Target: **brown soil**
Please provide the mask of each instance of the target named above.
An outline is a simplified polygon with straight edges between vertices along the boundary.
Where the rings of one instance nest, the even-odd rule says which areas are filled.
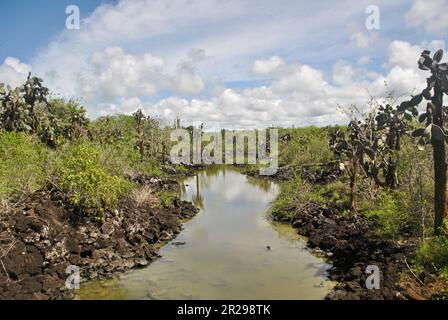
[[[27,201],[3,215],[0,221],[0,299],[42,299],[70,298],[73,293],[65,288],[67,266],[72,265],[80,267],[82,282],[102,277],[111,277],[114,273],[137,267],[143,267],[159,256],[155,245],[172,239],[181,231],[180,219],[193,217],[198,210],[188,202],[177,200],[169,208],[156,208],[147,203],[138,204],[131,198],[123,199],[115,212],[108,213],[103,224],[81,217],[77,217],[68,209],[64,207],[64,198],[57,192],[39,192],[30,197]],[[154,189],[167,188],[174,188],[178,185],[172,181],[163,181],[159,179],[147,179],[140,177],[141,184],[151,184]]]
[[[448,300],[448,282],[443,279],[434,277],[434,276],[426,272],[423,272],[418,275],[409,271],[403,275],[403,276],[399,283],[402,292],[408,299],[415,300]]]

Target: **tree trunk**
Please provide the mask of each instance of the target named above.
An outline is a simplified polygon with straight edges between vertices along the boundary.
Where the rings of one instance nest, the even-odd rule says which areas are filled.
[[[394,127],[390,129],[389,133],[389,137],[388,146],[390,151],[393,155],[389,155],[387,168],[386,173],[385,181],[388,188],[392,189],[396,189],[398,185],[397,176],[397,170],[399,161],[399,157],[398,153],[400,150],[400,134],[396,133],[397,129],[395,125]]]
[[[392,189],[396,189],[397,186],[396,181],[396,177],[397,165],[394,160],[390,157],[388,161],[389,161],[389,166],[388,164],[385,180],[386,181],[385,183],[388,188],[394,190]]]
[[[357,162],[356,155],[353,155],[352,160],[351,158],[352,164],[352,171],[350,177],[350,202],[351,210],[355,211],[356,209],[356,184],[357,166]]]
[[[446,197],[447,175],[446,153],[445,148],[445,142],[433,139],[432,143],[433,147],[434,167],[434,176],[435,180],[434,189],[434,203],[435,219],[434,226],[436,235],[440,234],[442,230],[444,221],[446,214]],[[433,103],[436,107],[433,122],[436,125],[443,128],[443,92],[438,84],[435,85],[435,95],[433,99]]]

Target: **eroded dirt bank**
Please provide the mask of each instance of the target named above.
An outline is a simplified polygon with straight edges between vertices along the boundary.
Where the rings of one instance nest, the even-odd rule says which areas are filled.
[[[142,203],[131,197],[121,200],[118,210],[108,214],[104,223],[96,223],[84,218],[76,218],[69,209],[64,208],[64,199],[59,192],[41,192],[35,194],[23,204],[4,214],[0,221],[0,299],[39,299],[72,298],[72,292],[65,289],[66,273],[67,266],[72,265],[80,267],[81,282],[101,277],[110,277],[116,272],[121,272],[132,268],[145,266],[159,256],[155,245],[172,239],[181,231],[180,219],[193,217],[198,211],[191,203],[178,200],[168,207],[157,207],[147,202]],[[150,186],[153,190],[160,189],[178,188],[177,182],[139,177],[138,182],[143,186]]]

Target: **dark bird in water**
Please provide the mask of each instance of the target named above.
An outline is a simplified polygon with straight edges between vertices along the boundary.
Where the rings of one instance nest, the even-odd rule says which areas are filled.
[[[271,248],[269,245],[267,246],[266,247],[267,250],[271,250]]]

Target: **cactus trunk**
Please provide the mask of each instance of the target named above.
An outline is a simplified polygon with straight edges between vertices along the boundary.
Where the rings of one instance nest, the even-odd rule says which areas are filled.
[[[434,176],[435,180],[434,189],[434,205],[435,217],[434,226],[436,234],[440,234],[442,230],[445,217],[446,217],[446,198],[447,176],[447,170],[446,157],[445,142],[433,138],[432,144],[433,146],[434,168]],[[442,128],[443,128],[443,93],[438,83],[435,88],[435,95],[433,99],[433,102],[436,107],[436,111],[434,115],[434,124]]]

